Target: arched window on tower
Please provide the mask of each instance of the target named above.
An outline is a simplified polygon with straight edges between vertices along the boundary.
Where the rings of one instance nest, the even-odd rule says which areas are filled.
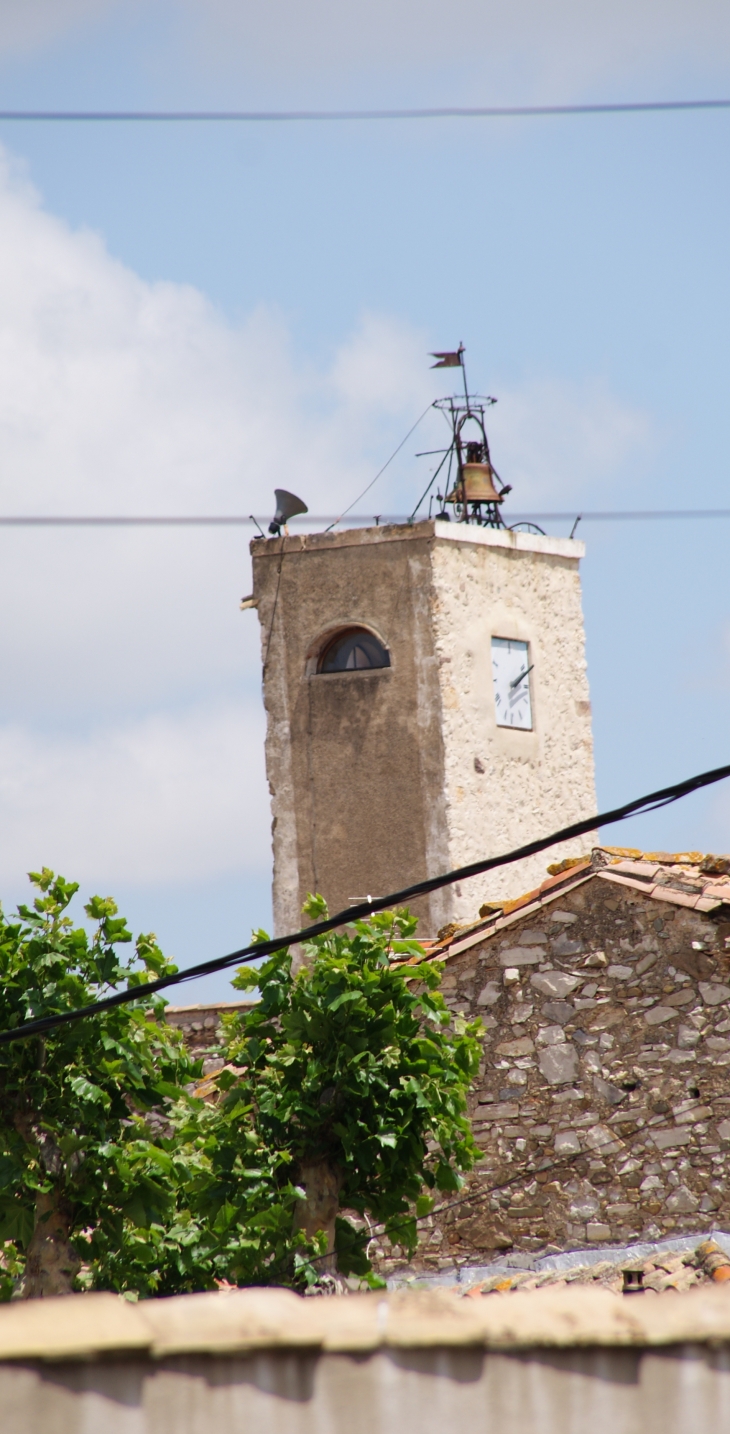
[[[389,651],[373,633],[364,628],[350,627],[335,634],[328,642],[321,652],[317,666],[317,673],[345,673],[370,669],[379,669],[391,667]]]

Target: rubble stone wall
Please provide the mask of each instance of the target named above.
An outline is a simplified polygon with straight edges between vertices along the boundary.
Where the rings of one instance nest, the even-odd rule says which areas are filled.
[[[545,907],[448,961],[441,986],[454,1015],[481,1016],[486,1028],[480,1081],[470,1101],[474,1132],[483,1155],[461,1195],[474,1197],[429,1220],[415,1265],[429,1268],[471,1263],[499,1250],[545,1251],[665,1236],[730,1220],[730,1193],[727,1180],[730,1141],[730,956],[725,947],[730,925],[694,910],[657,900],[595,874]]]
[[[166,1023],[182,1031],[186,1045],[193,1055],[203,1058],[203,1068],[206,1075],[223,1065],[222,1057],[216,1051],[222,1036],[221,1016],[226,1013],[250,1009],[253,1003],[249,1001],[182,1007],[167,1006],[165,1014]]]
[[[439,1202],[450,1207],[422,1223],[423,1237],[412,1268],[436,1270],[483,1262],[501,1251],[535,1253],[656,1239],[701,1229],[730,1227],[730,950],[730,922],[717,910],[711,915],[644,894],[594,871],[547,903],[447,960],[441,989],[455,1017],[482,1018],[485,1052],[469,1112],[482,1156],[460,1195]],[[206,1072],[222,1064],[215,1051],[222,1012],[235,1006],[168,1008],[167,1020],[181,1028],[193,1052],[204,1056]],[[405,1267],[399,1253],[374,1242],[370,1253],[384,1273]]]

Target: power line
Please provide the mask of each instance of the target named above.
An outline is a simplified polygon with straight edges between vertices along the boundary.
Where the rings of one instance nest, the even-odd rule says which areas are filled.
[[[376,912],[397,907],[415,898],[539,853],[552,846],[618,822],[629,816],[643,814],[667,805],[730,776],[730,764],[697,775],[606,812],[582,820],[502,855],[484,859],[436,877],[424,879],[396,892],[360,903],[290,935],[252,944],[228,955],[195,965],[175,974],[136,986],[79,1009],[48,1015],[0,1033],[0,1046],[45,1032],[133,1001],[137,1001],[165,988],[237,965],[249,963],[293,945],[306,943],[330,931],[368,917]]]
[[[255,526],[268,520],[265,514],[258,519],[252,515],[42,515],[0,515],[0,527],[194,527]],[[649,510],[583,511],[579,514],[581,522],[600,521],[630,521],[718,519],[730,518],[730,508],[687,510]],[[508,515],[512,524],[525,521],[551,521],[574,522],[577,511],[516,512]],[[327,525],[338,522],[345,514],[336,516],[307,514],[307,527],[298,527],[298,532],[309,532],[313,524]],[[411,518],[404,514],[378,514],[379,524],[410,524]],[[370,514],[350,514],[350,522],[371,525],[375,519]]]
[[[462,119],[485,118],[527,118],[557,116],[606,115],[725,110],[730,109],[730,98],[612,102],[545,105],[394,108],[385,109],[312,110],[0,110],[0,121],[12,122],[129,123],[277,123]]]
[[[581,521],[626,521],[637,520],[641,521],[675,519],[717,519],[730,517],[730,508],[721,509],[669,510],[631,510],[583,511],[578,515]],[[548,521],[570,521],[576,519],[576,510],[569,512],[539,512],[510,514],[510,522],[535,520]]]

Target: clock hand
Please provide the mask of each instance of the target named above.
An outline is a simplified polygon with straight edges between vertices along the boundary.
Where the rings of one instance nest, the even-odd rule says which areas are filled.
[[[529,667],[518,676],[515,680],[510,683],[510,691],[514,690],[529,673],[533,669],[535,664],[533,662]]]

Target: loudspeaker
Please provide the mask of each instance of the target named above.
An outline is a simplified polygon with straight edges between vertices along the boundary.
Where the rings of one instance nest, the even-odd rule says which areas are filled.
[[[280,535],[281,527],[287,523],[291,517],[309,512],[307,506],[302,500],[292,493],[282,489],[275,489],[276,511],[273,519],[269,526],[269,532],[274,535]]]

